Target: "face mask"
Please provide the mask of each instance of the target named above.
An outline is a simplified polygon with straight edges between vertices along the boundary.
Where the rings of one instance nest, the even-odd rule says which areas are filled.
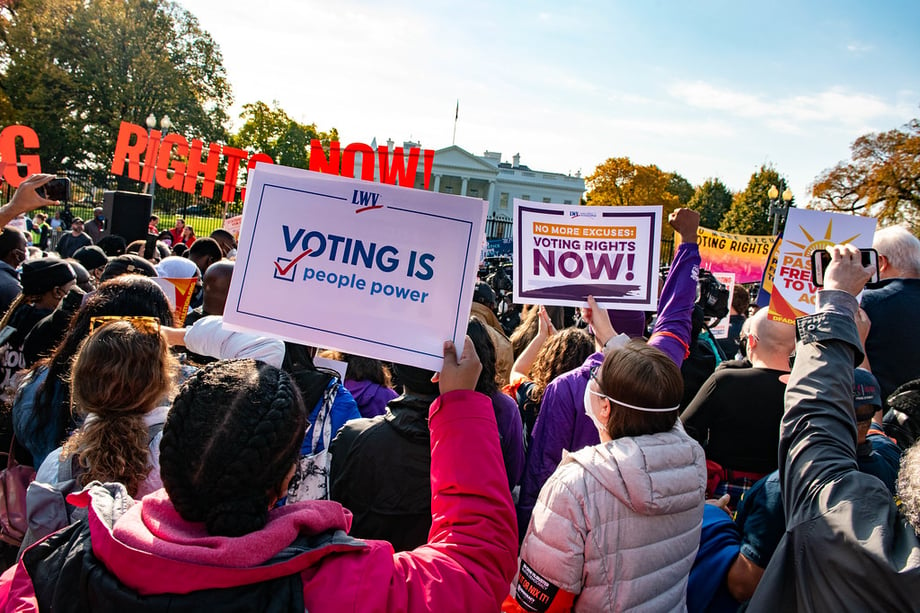
[[[606,431],[606,425],[599,420],[592,409],[590,385],[591,383],[590,378],[585,388],[583,403],[586,415],[592,420],[599,431]]]
[[[237,250],[238,249],[234,248],[229,251],[228,252],[226,256],[228,258],[232,258],[236,257],[237,253]]]

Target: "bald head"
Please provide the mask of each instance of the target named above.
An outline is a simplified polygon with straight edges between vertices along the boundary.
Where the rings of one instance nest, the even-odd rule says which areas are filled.
[[[222,260],[210,265],[205,272],[203,279],[203,301],[202,310],[207,315],[223,315],[234,267],[234,262],[226,260]]]
[[[748,319],[748,330],[750,337],[748,343],[748,353],[752,363],[756,367],[789,371],[788,358],[795,346],[795,329],[792,325],[768,319],[768,308],[763,308]]]

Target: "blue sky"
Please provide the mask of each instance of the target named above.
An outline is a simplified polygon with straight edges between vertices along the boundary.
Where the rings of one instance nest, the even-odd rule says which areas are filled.
[[[849,157],[849,144],[865,132],[893,129],[920,115],[920,2],[774,2],[769,4],[732,1],[531,2],[295,1],[180,0],[220,44],[235,97],[234,122],[243,103],[275,100],[296,120],[338,129],[343,143],[412,139],[433,150],[451,145],[455,105],[460,99],[456,144],[471,152],[500,151],[506,161],[519,152],[522,163],[539,170],[590,174],[606,158],[623,156],[682,174],[695,185],[716,176],[734,190],[743,189],[752,173],[767,162],[788,179],[800,205],[808,200],[809,186],[823,169]]]

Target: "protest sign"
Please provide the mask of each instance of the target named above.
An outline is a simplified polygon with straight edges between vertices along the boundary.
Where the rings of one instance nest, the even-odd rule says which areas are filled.
[[[226,327],[271,334],[288,340],[434,370],[441,368],[445,339],[462,346],[470,310],[487,204],[482,200],[373,183],[302,170],[258,164],[248,183],[236,264],[224,315]]]
[[[753,283],[761,280],[769,251],[774,241],[773,236],[754,236],[725,233],[700,227],[698,231],[698,243],[701,260],[701,268],[711,271],[734,272],[736,283]]]
[[[860,248],[871,248],[877,219],[826,212],[791,208],[788,214],[782,241],[777,253],[777,266],[770,293],[769,319],[792,324],[797,317],[814,312],[817,288],[811,283],[811,256],[814,252],[836,244],[851,244]]]
[[[170,305],[173,309],[176,327],[183,327],[186,318],[191,300],[195,291],[196,285],[198,280],[197,277],[187,278],[176,278],[158,277],[153,279],[165,292]]]
[[[594,296],[598,303],[606,307],[631,310],[655,310],[657,303],[658,272],[662,207],[592,207],[546,203],[535,205],[531,202],[514,199],[514,260],[515,264],[514,301],[519,304],[540,304],[570,306],[585,306],[588,294]]]
[[[729,307],[732,303],[734,290],[735,290],[735,273],[731,272],[720,272],[709,270],[717,280],[728,288],[729,292],[728,297],[728,301]],[[723,339],[728,338],[730,323],[730,315],[723,318],[715,325],[710,327],[710,331],[713,337],[717,339]],[[742,288],[740,291],[747,291]]]
[[[761,308],[768,307],[773,285],[773,279],[775,275],[778,263],[778,257],[779,249],[782,244],[782,239],[783,233],[779,232],[775,239],[767,257],[767,262],[764,270],[762,279],[758,290],[755,302],[756,306]]]
[[[239,240],[240,231],[242,220],[242,215],[238,215],[236,216],[225,219],[222,226],[222,229],[226,230],[233,235],[235,241]]]

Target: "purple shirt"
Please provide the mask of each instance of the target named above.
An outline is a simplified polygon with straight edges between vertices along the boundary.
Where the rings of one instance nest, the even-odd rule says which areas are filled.
[[[557,377],[547,387],[542,400],[540,412],[533,429],[533,441],[527,453],[518,506],[519,534],[523,536],[526,532],[535,502],[544,483],[555,470],[561,460],[563,450],[575,451],[600,442],[598,430],[591,419],[584,412],[584,394],[591,366],[602,363],[604,356],[601,351],[590,356],[582,366]],[[680,367],[684,359],[690,338],[692,309],[696,298],[700,258],[697,244],[683,243],[678,247],[660,298],[659,313],[649,344],[663,351]]]
[[[345,388],[352,394],[362,417],[369,418],[384,414],[386,410],[387,403],[399,395],[393,390],[382,385],[368,381],[359,381],[346,379],[344,383]]]

